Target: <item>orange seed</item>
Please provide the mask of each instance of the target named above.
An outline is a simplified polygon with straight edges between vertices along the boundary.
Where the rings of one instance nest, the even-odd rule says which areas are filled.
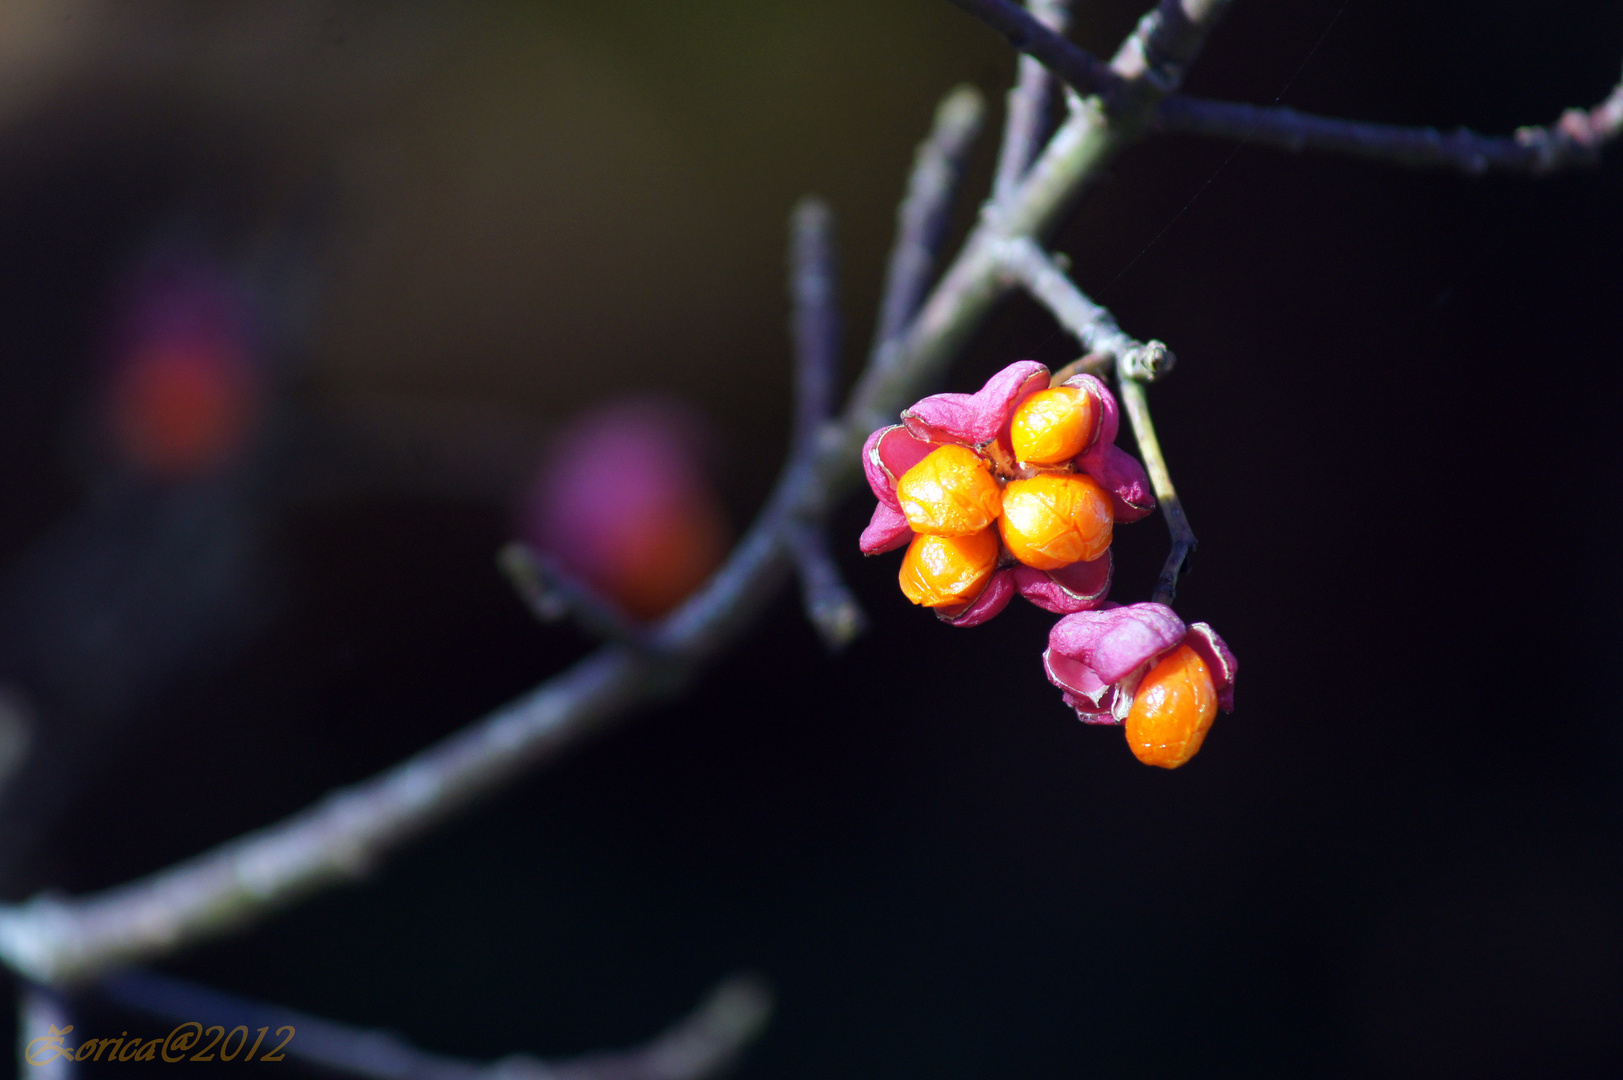
[[[907,471],[898,481],[896,492],[902,510],[916,533],[944,536],[965,536],[986,529],[1001,511],[1001,490],[983,460],[974,451],[960,445],[946,445],[937,448]]]
[[[1035,465],[1058,465],[1076,457],[1092,439],[1099,421],[1098,406],[1093,396],[1076,387],[1060,386],[1039,391],[1026,398],[1016,410],[1011,423],[1011,440],[1016,457],[1022,462]]]
[[[956,537],[921,534],[914,537],[904,556],[899,576],[901,589],[911,602],[932,608],[967,603],[979,596],[995,570],[998,556],[998,543],[992,529],[986,528],[977,533]]]
[[[1103,555],[1111,543],[1113,523],[1111,499],[1093,479],[1083,474],[1046,473],[1009,483],[1003,494],[1003,516],[998,520],[1002,536],[1011,553],[1024,564],[1040,570],[1055,570],[1079,561],[1090,561]]]
[[[1125,734],[1132,752],[1143,763],[1170,769],[1183,765],[1197,753],[1217,711],[1216,693],[1209,668],[1199,653],[1187,645],[1181,645],[1152,668],[1139,685],[1125,722]]]

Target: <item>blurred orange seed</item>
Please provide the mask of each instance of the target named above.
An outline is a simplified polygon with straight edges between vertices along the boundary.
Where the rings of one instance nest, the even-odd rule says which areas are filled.
[[[1209,668],[1199,653],[1187,645],[1181,645],[1153,667],[1140,683],[1125,722],[1125,734],[1132,752],[1143,763],[1170,769],[1183,765],[1197,753],[1217,711],[1216,691]]]
[[[1055,570],[1080,561],[1090,561],[1102,556],[1112,542],[1113,518],[1110,498],[1092,478],[1082,474],[1048,473],[1010,482],[1003,493],[1003,516],[998,520],[1004,543],[1019,561],[1038,570]]]
[[[1093,396],[1076,387],[1060,386],[1038,391],[1027,398],[1015,411],[1011,425],[1011,439],[1015,455],[1021,462],[1037,465],[1058,465],[1076,457],[1094,437],[1099,418],[1098,406]]]
[[[897,499],[911,526],[917,533],[944,536],[964,536],[984,530],[998,516],[1001,506],[1001,490],[983,460],[973,450],[957,445],[946,445],[937,448],[903,474],[897,484]]]
[[[934,608],[971,602],[980,594],[995,571],[998,555],[998,542],[991,528],[970,535],[954,537],[921,534],[914,537],[904,556],[899,576],[900,587],[909,600],[916,604]]]

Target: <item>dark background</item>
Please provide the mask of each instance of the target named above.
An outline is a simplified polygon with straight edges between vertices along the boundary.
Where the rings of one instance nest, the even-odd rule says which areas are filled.
[[[1080,283],[1136,335],[1168,341],[1181,365],[1150,393],[1165,450],[1201,545],[1177,606],[1216,625],[1242,660],[1237,703],[1190,766],[1170,774],[1138,765],[1115,730],[1077,725],[1038,661],[1051,618],[1024,604],[973,632],[943,627],[898,595],[894,555],[862,561],[854,545],[872,500],[853,495],[834,520],[835,539],[874,629],[841,658],[825,656],[788,593],[688,697],[641,715],[440,828],[358,887],[328,892],[239,936],[166,960],[162,970],[475,1058],[570,1054],[643,1041],[739,967],[771,980],[780,1009],[739,1076],[1599,1076],[1623,1073],[1623,780],[1616,555],[1623,155],[1575,176],[1471,179],[1170,137],[1131,149],[1056,236]],[[985,189],[1012,58],[995,37],[941,0],[559,3],[15,6],[0,119],[0,363],[4,363],[0,553],[20,559],[84,497],[70,439],[86,376],[87,316],[113,270],[181,208],[198,207],[225,249],[281,236],[317,292],[286,408],[342,415],[376,401],[501,410],[544,427],[597,400],[650,388],[685,396],[718,421],[736,522],[758,505],[785,448],[789,369],[781,265],[787,210],[807,190],[828,197],[839,219],[852,373],[868,333],[895,201],[936,99],[957,81],[979,84],[992,103],[961,218]],[[12,875],[13,891],[101,889],[273,820],[456,729],[584,654],[588,641],[531,623],[492,566],[510,519],[499,499],[374,480],[311,495],[291,468],[256,519],[271,601],[240,649],[188,668],[130,705],[109,758],[86,751],[71,801]],[[1189,91],[1368,119],[1507,131],[1604,98],[1623,61],[1623,11],[1595,3],[1239,2],[1188,79]],[[1012,359],[1070,360],[1073,348],[1029,302],[1009,301],[952,371],[951,388],[971,389]],[[1165,546],[1159,517],[1119,532],[1117,600],[1147,598]],[[1141,11],[1116,2],[1082,4],[1074,38],[1107,54]],[[87,1035],[159,1029],[136,1014],[91,1010]]]

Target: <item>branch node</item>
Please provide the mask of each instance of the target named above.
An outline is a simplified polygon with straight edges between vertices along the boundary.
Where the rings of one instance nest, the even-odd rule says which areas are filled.
[[[1164,343],[1154,340],[1127,349],[1117,360],[1117,367],[1120,377],[1148,382],[1157,380],[1172,370],[1177,360]]]

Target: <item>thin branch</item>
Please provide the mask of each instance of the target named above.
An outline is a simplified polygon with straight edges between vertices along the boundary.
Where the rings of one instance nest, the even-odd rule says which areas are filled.
[[[801,583],[804,607],[808,618],[831,651],[840,651],[867,629],[867,619],[860,605],[846,584],[829,550],[825,532],[816,526],[803,524],[793,531],[790,540]]]
[[[249,1001],[212,989],[154,973],[134,970],[117,974],[97,984],[97,993],[112,1003],[171,1020],[252,1030],[294,1028],[283,1053],[325,1068],[375,1080],[700,1080],[726,1070],[764,1029],[772,1010],[772,994],[760,981],[748,976],[734,976],[713,989],[694,1011],[646,1045],[631,1050],[591,1054],[559,1061],[545,1061],[519,1053],[487,1064],[433,1054],[414,1047],[391,1032],[347,1025],[278,1006]]]
[[[0,958],[15,971],[41,982],[84,980],[112,966],[144,960],[240,928],[323,887],[357,878],[386,853],[459,809],[691,677],[758,614],[789,569],[789,532],[797,521],[820,521],[860,479],[859,452],[866,435],[939,381],[948,362],[1012,285],[996,253],[1008,236],[1040,236],[1053,227],[1105,161],[1142,131],[1148,118],[1134,113],[1110,117],[1084,101],[1055,133],[1014,194],[981,220],[898,342],[870,361],[841,417],[820,439],[792,455],[756,521],[707,585],[651,630],[649,652],[612,643],[492,714],[366,781],[352,785],[284,820],[141,879],[82,898],[41,895],[19,905],[0,905]],[[1149,27],[1192,51],[1222,5],[1184,0],[1190,11]],[[1146,21],[1112,61],[1121,70],[1132,66],[1128,52],[1142,52]],[[1164,89],[1159,85],[1127,95],[1134,108],[1152,109]]]
[[[1160,342],[1141,343],[1121,331],[1110,313],[1083,294],[1036,243],[1024,237],[1004,244],[1005,266],[1090,352],[1077,365],[1098,369],[1113,357],[1124,406],[1171,537],[1171,550],[1158,581],[1154,600],[1170,604],[1175,595],[1177,580],[1196,542],[1174,487],[1150,417],[1143,384],[1170,369],[1173,357]]]
[[[993,200],[1003,201],[1014,191],[1037,152],[1046,133],[1048,106],[1053,77],[1040,61],[1033,57],[1022,55],[1019,59],[1016,85],[1007,95],[1006,117],[993,188]],[[1040,24],[1062,35],[1068,23],[1068,0],[1029,0],[1028,10]]]
[[[792,305],[791,331],[795,360],[795,387],[794,440],[799,444],[813,438],[834,411],[839,375],[841,335],[841,321],[837,301],[831,209],[821,199],[807,197],[798,204],[791,216],[789,287]]]
[[[1090,374],[1104,379],[1115,364],[1115,357],[1109,353],[1097,352],[1089,352],[1053,372],[1050,385],[1058,386],[1077,374]]]
[[[1153,598],[1156,602],[1170,605],[1175,597],[1177,583],[1188,559],[1198,545],[1172,483],[1149,412],[1144,383],[1138,379],[1118,374],[1118,385],[1122,401],[1170,534],[1171,549],[1160,573]]]
[[[599,640],[620,643],[639,650],[648,648],[648,630],[628,615],[614,602],[566,572],[546,553],[534,550],[519,542],[511,542],[499,550],[497,558],[498,567],[509,580],[531,611],[540,621],[551,623],[571,616],[585,632]]]
[[[950,212],[966,157],[983,120],[984,104],[978,89],[963,85],[950,92],[937,107],[931,132],[916,150],[905,196],[898,209],[896,239],[890,256],[873,345],[876,354],[895,341],[920,308],[950,223]]]
[[[1602,149],[1623,131],[1623,86],[1620,82],[1604,101],[1591,110],[1568,109],[1554,125],[1523,127],[1510,136],[1494,137],[1459,128],[1446,133],[1432,127],[1411,127],[1361,122],[1306,114],[1286,107],[1266,107],[1177,96],[1163,100],[1156,115],[1160,131],[1226,139],[1298,152],[1307,149],[1340,153],[1418,168],[1452,169],[1473,177],[1491,170],[1539,176],[1599,162]]]
[[[1084,95],[1096,94],[1108,100],[1117,92],[1121,80],[1106,64],[1052,30],[1012,0],[951,0],[956,4],[1004,36],[1011,46],[1039,61]]]
[[[1047,253],[1029,238],[1016,238],[1005,242],[1001,252],[1004,266],[1090,353],[1113,357],[1117,367],[1133,378],[1152,380],[1170,371],[1175,362],[1173,355],[1159,342],[1141,343],[1121,331],[1112,314],[1083,294]]]

